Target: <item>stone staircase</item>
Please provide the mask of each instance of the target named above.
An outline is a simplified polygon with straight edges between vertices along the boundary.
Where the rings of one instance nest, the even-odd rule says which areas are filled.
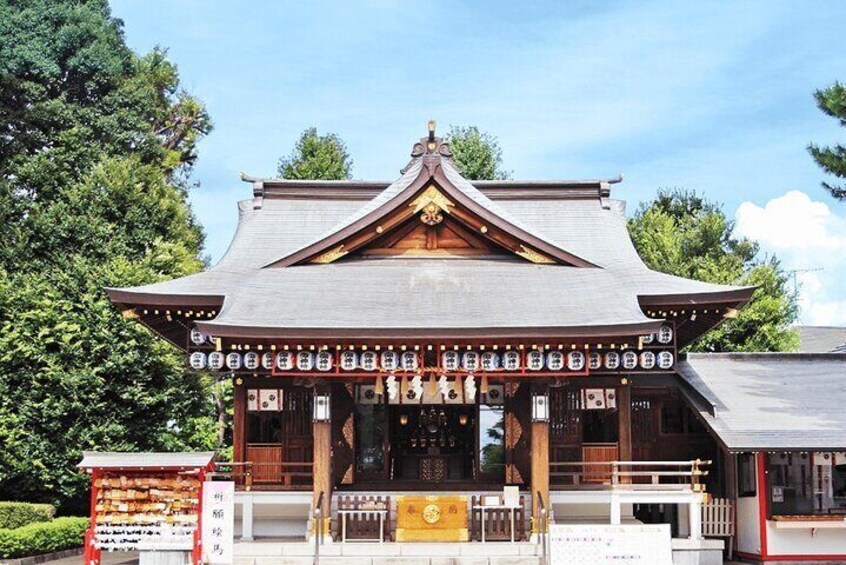
[[[540,551],[538,545],[526,542],[452,543],[360,543],[328,543],[320,547],[320,565],[327,565],[541,565]],[[314,543],[299,542],[254,541],[250,542],[236,542],[234,550],[234,565],[313,565]]]

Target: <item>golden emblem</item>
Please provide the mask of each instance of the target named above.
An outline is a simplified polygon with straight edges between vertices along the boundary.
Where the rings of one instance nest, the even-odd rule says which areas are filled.
[[[443,221],[443,216],[440,212],[440,208],[434,203],[430,203],[424,208],[420,218],[421,222],[431,226],[439,224]]]
[[[422,516],[425,522],[429,524],[435,524],[440,520],[441,516],[441,511],[439,507],[435,504],[429,504],[423,509]]]

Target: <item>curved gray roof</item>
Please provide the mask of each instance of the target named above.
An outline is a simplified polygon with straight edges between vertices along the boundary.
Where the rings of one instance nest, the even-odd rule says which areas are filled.
[[[279,268],[266,266],[302,250],[375,211],[411,185],[424,166],[422,157],[414,158],[401,177],[364,206],[360,199],[343,191],[330,197],[320,194],[264,195],[239,203],[239,224],[231,245],[219,263],[207,271],[179,279],[125,289],[108,289],[113,300],[123,304],[154,304],[159,297],[217,297],[224,302],[217,317],[201,325],[214,336],[234,328],[273,328],[278,332],[303,330],[406,329],[426,330],[548,328],[577,333],[578,328],[613,325],[634,327],[635,332],[657,325],[643,314],[637,300],[644,296],[712,295],[749,290],[679,278],[649,270],[638,256],[627,233],[624,202],[607,199],[607,182],[590,197],[581,184],[573,197],[563,187],[537,197],[521,195],[516,181],[509,185],[509,192],[493,200],[460,175],[448,159],[440,161],[445,178],[489,212],[533,236],[601,268],[582,268],[559,265],[541,265],[499,257],[447,258],[349,258],[327,265],[295,265]],[[536,183],[529,183],[528,194],[537,195]]]

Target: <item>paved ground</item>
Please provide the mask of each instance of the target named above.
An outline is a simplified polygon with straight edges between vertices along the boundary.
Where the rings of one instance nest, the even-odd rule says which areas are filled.
[[[102,555],[102,561],[103,565],[138,565],[138,560],[137,554],[132,552],[125,553],[121,552],[104,552]],[[46,562],[41,565],[81,565],[83,562],[83,556],[79,556]]]

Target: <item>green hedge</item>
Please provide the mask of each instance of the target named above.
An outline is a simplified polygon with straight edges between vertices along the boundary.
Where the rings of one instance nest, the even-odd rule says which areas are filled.
[[[13,529],[37,522],[46,522],[51,520],[55,513],[55,509],[52,505],[46,504],[38,504],[22,502],[0,502],[0,529]]]
[[[0,558],[11,558],[22,557],[64,550],[82,546],[84,542],[84,534],[89,525],[89,519],[80,517],[61,517],[48,522],[38,522],[14,529],[0,529]]]

